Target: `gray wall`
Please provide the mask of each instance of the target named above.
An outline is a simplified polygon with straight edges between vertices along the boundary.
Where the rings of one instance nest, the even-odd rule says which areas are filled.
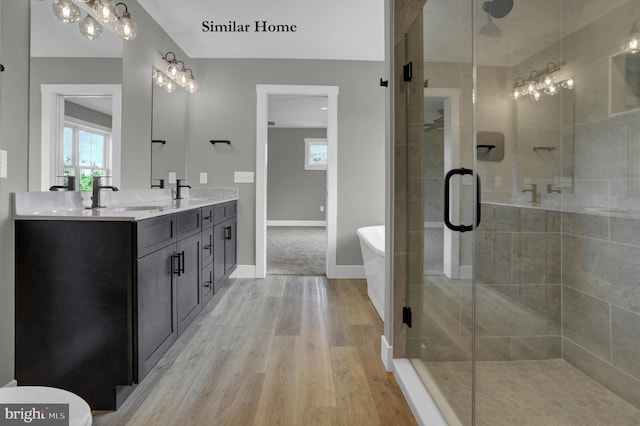
[[[66,100],[65,105],[65,115],[71,117],[111,129],[112,123],[112,118],[111,116],[100,112],[74,103]]]
[[[169,187],[168,172],[175,172],[177,179],[186,178],[186,162],[188,105],[190,94],[181,88],[177,88],[173,93],[169,93],[154,84],[153,89],[153,119],[152,138],[158,140],[165,140],[166,144],[154,143],[151,147],[152,169],[152,179],[165,179],[165,187]],[[153,184],[159,184],[155,180]]]
[[[0,75],[0,149],[8,151],[8,179],[0,179],[0,387],[14,379],[14,227],[10,215],[10,193],[15,192],[23,192],[27,190],[28,132],[29,20],[29,3],[24,1],[2,1],[0,7],[2,36],[0,42],[1,61],[7,68]]]
[[[320,206],[326,206],[326,170],[305,170],[304,166],[305,152],[305,138],[326,138],[326,129],[282,128],[271,128],[268,132],[268,166],[267,189],[267,220],[326,220],[325,212],[320,212]]]
[[[379,87],[379,78],[384,72],[384,62],[327,61],[320,60],[225,59],[201,59],[197,64],[201,71],[196,76],[199,82],[199,90],[190,100],[190,144],[187,162],[189,166],[188,175],[192,185],[197,186],[199,172],[209,172],[209,182],[218,186],[239,187],[238,226],[238,262],[243,265],[255,265],[255,184],[233,184],[233,171],[255,171],[256,151],[256,84],[318,85],[339,86],[338,103],[338,170],[337,265],[360,265],[362,261],[356,231],[358,227],[384,223],[385,153],[384,102],[386,89]],[[230,139],[233,144],[212,146],[207,141],[214,139]]]

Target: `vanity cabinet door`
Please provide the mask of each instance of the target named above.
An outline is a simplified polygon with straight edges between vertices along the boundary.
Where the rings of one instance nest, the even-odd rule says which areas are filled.
[[[213,237],[214,243],[214,258],[213,262],[214,278],[214,283],[217,284],[225,277],[225,237],[226,233],[225,228],[225,222],[214,225],[214,233]]]
[[[234,218],[224,222],[225,230],[225,275],[230,275],[236,267],[237,263],[237,253],[236,246],[237,248],[236,233],[236,219]]]
[[[137,312],[138,370],[137,379],[138,383],[143,379],[177,338],[176,293],[174,284],[173,273],[176,264],[175,259],[175,245],[172,244],[137,261],[138,278],[137,291]]]
[[[201,267],[200,259],[201,235],[198,233],[177,242],[176,247],[178,270],[176,274],[177,307],[178,321],[178,336],[182,333],[200,311],[201,305],[200,273]]]

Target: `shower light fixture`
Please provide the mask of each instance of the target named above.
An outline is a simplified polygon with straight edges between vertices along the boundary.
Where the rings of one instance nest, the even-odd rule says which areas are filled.
[[[53,11],[56,17],[65,23],[79,22],[79,28],[82,35],[89,40],[94,40],[101,37],[102,33],[102,26],[100,22],[107,24],[114,23],[114,28],[119,37],[125,40],[131,40],[135,38],[137,34],[137,26],[131,18],[131,16],[125,3],[119,3],[115,4],[110,0],[53,0]],[[81,19],[81,9],[76,3],[83,4],[82,8],[88,12],[85,18]],[[124,6],[124,11],[121,16],[117,16],[117,6]]]
[[[167,63],[167,75],[169,79],[173,81],[173,83],[181,86],[191,93],[196,91],[198,86],[191,69],[185,67],[184,62],[177,60],[175,54],[172,52],[168,52],[162,57]]]
[[[549,62],[544,71],[538,71],[534,70],[530,72],[528,79],[525,81],[522,77],[518,77],[515,81],[512,96],[513,100],[518,100],[527,95],[539,102],[543,95],[549,95],[553,96],[559,92],[561,88],[570,89],[574,89],[574,81],[572,77],[564,80],[558,81],[553,74],[561,69],[555,63]]]
[[[622,50],[630,53],[635,54],[640,51],[640,19],[637,19],[634,23],[628,35],[623,42],[622,46]]]

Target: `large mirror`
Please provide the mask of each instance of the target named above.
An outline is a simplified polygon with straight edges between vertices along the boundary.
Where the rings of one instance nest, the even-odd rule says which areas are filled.
[[[157,186],[162,181],[166,187],[170,182],[170,173],[175,174],[175,178],[180,179],[186,178],[186,149],[188,110],[188,100],[189,92],[178,86],[171,94],[163,87],[153,84],[152,97],[153,101],[151,157],[151,173],[152,185]]]
[[[31,0],[30,90],[30,129],[29,190],[46,190],[55,185],[61,185],[65,180],[59,176],[71,174],[77,176],[76,189],[88,189],[87,184],[93,175],[112,176],[113,184],[119,185],[120,175],[120,160],[122,57],[123,42],[114,34],[105,30],[101,38],[91,41],[81,36],[77,23],[65,24],[54,16],[50,2]]]

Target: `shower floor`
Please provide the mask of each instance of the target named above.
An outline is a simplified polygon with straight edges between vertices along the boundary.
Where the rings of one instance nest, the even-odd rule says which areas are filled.
[[[640,410],[620,398],[563,360],[544,360],[540,361],[476,362],[477,392],[476,398],[477,426],[512,426],[516,425],[537,426],[593,425],[602,426],[640,425]],[[457,362],[441,362],[437,363],[424,363],[433,379],[463,425],[470,425],[471,378],[470,363]]]

